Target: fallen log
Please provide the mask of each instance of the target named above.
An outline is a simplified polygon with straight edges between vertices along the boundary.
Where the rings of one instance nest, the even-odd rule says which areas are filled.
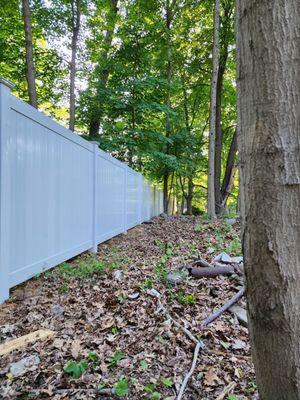
[[[235,267],[231,266],[219,266],[217,267],[203,267],[199,268],[193,267],[189,268],[190,274],[196,278],[200,278],[204,277],[211,278],[215,277],[219,275],[227,276],[233,274],[237,272]]]
[[[205,319],[202,323],[203,328],[211,323],[226,311],[232,306],[239,300],[244,296],[245,292],[245,288],[244,287],[238,292],[227,302],[219,309],[211,315]]]

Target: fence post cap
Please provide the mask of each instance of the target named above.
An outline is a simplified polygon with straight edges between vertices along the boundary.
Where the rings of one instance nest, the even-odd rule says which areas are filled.
[[[13,83],[6,79],[2,77],[0,77],[0,84],[2,84],[9,88],[9,89],[13,89],[14,85]]]

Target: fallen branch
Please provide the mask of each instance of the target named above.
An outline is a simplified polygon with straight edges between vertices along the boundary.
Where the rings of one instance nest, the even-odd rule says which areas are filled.
[[[160,301],[158,301],[159,303],[159,308],[158,312],[162,311],[165,316],[172,321],[172,322],[175,326],[183,331],[188,337],[191,340],[196,344],[193,357],[192,365],[189,371],[185,377],[183,381],[179,392],[177,398],[177,400],[181,400],[182,399],[188,382],[191,377],[192,376],[196,366],[199,353],[200,349],[201,349],[205,348],[203,342],[198,340],[189,330],[172,318],[167,309],[162,305]]]
[[[183,398],[184,392],[186,388],[187,384],[189,380],[193,374],[196,367],[198,355],[199,355],[199,352],[202,347],[202,343],[200,342],[199,341],[196,345],[194,352],[192,365],[188,373],[185,377],[181,386],[179,393],[177,397],[177,400],[181,400]]]
[[[219,266],[217,267],[206,267],[196,268],[192,267],[190,270],[190,274],[195,277],[198,278],[206,277],[211,278],[215,277],[219,275],[227,276],[236,273],[236,271],[235,267],[231,266]]]
[[[227,302],[219,309],[210,316],[205,319],[202,323],[203,328],[211,323],[226,311],[239,300],[244,296],[245,292],[245,288],[244,287],[237,293]]]
[[[101,389],[95,388],[62,388],[64,389],[60,389],[44,390],[43,389],[37,390],[30,390],[30,393],[35,396],[39,396],[44,393],[51,394],[72,395],[80,392],[101,395],[113,396],[115,397],[114,389],[105,388]]]

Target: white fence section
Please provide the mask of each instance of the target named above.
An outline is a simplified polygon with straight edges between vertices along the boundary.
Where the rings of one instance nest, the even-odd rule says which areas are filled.
[[[97,145],[86,141],[11,94],[9,82],[0,78],[0,303],[9,297],[9,288],[28,279],[37,274],[89,249],[96,251],[98,244],[159,214],[163,211],[161,192],[144,179],[142,175],[99,149]]]

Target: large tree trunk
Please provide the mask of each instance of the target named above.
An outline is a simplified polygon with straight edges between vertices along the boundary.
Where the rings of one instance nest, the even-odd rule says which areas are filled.
[[[32,39],[31,22],[30,7],[29,0],[22,0],[22,10],[24,25],[25,42],[26,58],[26,77],[28,89],[29,100],[29,104],[36,108],[38,107],[36,87],[35,76],[35,67],[33,55],[33,46]]]
[[[71,52],[70,75],[70,90],[69,113],[69,129],[74,132],[75,124],[75,88],[76,66],[76,62],[77,50],[78,38],[80,29],[81,9],[81,0],[71,0],[72,10],[72,35]]]
[[[108,58],[110,48],[111,48],[113,36],[115,28],[116,23],[116,19],[118,11],[118,0],[111,0],[110,2],[111,6],[110,19],[106,32],[105,37],[105,49],[102,55],[102,61],[106,62]],[[101,119],[101,104],[98,104],[92,112],[91,117],[89,128],[89,136],[95,136],[99,134],[100,123]],[[96,97],[98,97],[101,91],[106,88],[109,76],[109,71],[107,68],[103,68],[100,72],[97,87]]]
[[[240,158],[241,191],[242,211],[248,306],[253,354],[258,386],[261,400],[300,400],[300,316],[300,175],[300,84],[299,80],[300,62],[300,0],[237,0],[238,94],[238,142]]]
[[[208,184],[208,198],[207,211],[210,218],[216,218],[215,203],[215,192],[214,188],[215,182],[215,150],[216,128],[216,105],[217,83],[218,74],[219,54],[219,24],[220,4],[220,0],[215,0],[214,15],[214,29],[213,52],[213,67],[211,84],[210,107],[210,122],[209,145],[209,149]]]

